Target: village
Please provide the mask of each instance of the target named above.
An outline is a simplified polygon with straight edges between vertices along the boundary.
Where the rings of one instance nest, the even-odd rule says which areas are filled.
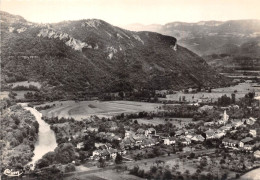
[[[208,169],[204,169],[205,173],[213,173],[211,169],[215,166],[224,168],[229,171],[224,174],[238,176],[244,172],[260,166],[260,150],[259,152],[260,141],[259,103],[251,103],[253,106],[243,106],[238,103],[227,106],[219,106],[212,104],[199,101],[199,105],[193,104],[183,104],[179,106],[173,106],[170,104],[165,104],[159,107],[157,111],[125,114],[123,113],[111,118],[92,116],[88,119],[77,121],[73,119],[44,117],[45,121],[50,124],[56,135],[58,144],[67,143],[73,144],[77,155],[73,161],[74,165],[92,168],[104,168],[114,166],[131,164],[129,171],[131,171],[131,167],[137,168],[133,165],[151,159],[162,159],[169,157],[168,161],[176,161],[181,158],[184,163],[189,163],[191,158],[193,161],[193,169],[199,168],[202,158],[217,162],[217,166],[213,164],[208,163]],[[154,124],[151,122],[163,119],[165,120],[160,124]],[[243,161],[235,158],[239,154],[243,154]],[[194,116],[189,121],[180,116]],[[175,117],[179,113],[179,118]],[[37,165],[41,165],[41,160]],[[224,175],[220,173],[218,177]],[[195,161],[198,165],[194,165]],[[142,122],[149,122],[144,124]]]

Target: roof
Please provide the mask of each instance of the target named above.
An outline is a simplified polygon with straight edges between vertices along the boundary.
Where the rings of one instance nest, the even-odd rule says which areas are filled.
[[[105,150],[102,150],[101,154],[104,156],[109,155],[109,154],[108,150],[104,149]]]
[[[152,131],[157,131],[153,128],[150,128],[147,130]]]
[[[145,130],[141,128],[140,127],[137,131],[138,134],[142,134],[145,133]]]
[[[221,141],[226,142],[236,144],[240,143],[239,142],[239,141],[226,138],[225,138]]]
[[[256,119],[252,117],[250,117],[249,120],[256,121]]]
[[[247,137],[243,139],[242,138],[241,142],[245,143],[249,142],[253,140],[253,138],[249,137]]]
[[[177,135],[180,135],[184,133],[184,131],[183,130],[179,130],[178,131],[177,130],[175,134]]]
[[[116,150],[118,149],[108,149],[108,151],[110,154],[119,152]]]

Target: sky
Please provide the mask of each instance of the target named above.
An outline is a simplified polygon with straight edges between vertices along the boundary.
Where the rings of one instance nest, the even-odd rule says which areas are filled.
[[[58,22],[66,20],[93,19],[92,18],[104,20],[114,25],[120,26],[134,23],[149,24],[164,24],[175,21],[190,22],[194,22],[210,20],[226,20],[249,19],[260,19],[260,0],[1,0],[0,9],[13,14],[22,16],[29,21],[41,23],[49,23]]]

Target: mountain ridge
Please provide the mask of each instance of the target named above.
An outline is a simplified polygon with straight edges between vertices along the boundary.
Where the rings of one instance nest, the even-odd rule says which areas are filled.
[[[6,21],[2,22],[1,31],[2,38],[1,40],[2,60],[1,64],[3,76],[1,82],[9,82],[23,80],[35,80],[47,84],[43,87],[48,87],[58,94],[67,93],[76,96],[83,96],[93,93],[127,91],[143,88],[154,89],[165,89],[169,88],[178,89],[186,87],[201,86],[208,86],[215,87],[227,84],[222,77],[207,65],[205,61],[194,53],[179,45],[174,37],[162,35],[158,33],[144,31],[140,32],[135,32],[122,29],[100,20],[89,20],[67,21],[58,23],[46,24],[40,24],[25,22],[9,21],[7,16]]]
[[[167,23],[164,25],[159,25],[155,28],[150,27],[149,25],[143,26],[139,24],[138,27],[133,26],[129,25],[124,27],[127,29],[132,30],[136,29],[141,30],[149,30],[163,34],[173,36],[177,38],[180,45],[186,47],[196,53],[200,55],[208,55],[216,52],[215,50],[227,44],[233,44],[242,45],[242,44],[252,40],[256,37],[260,37],[260,20],[256,19],[249,19],[245,20],[240,20],[218,21],[202,21],[194,23],[176,22]]]

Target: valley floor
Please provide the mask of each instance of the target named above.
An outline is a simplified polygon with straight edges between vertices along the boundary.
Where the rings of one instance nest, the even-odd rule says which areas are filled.
[[[95,115],[99,116],[100,117],[111,117],[118,114],[125,113],[133,113],[143,111],[157,111],[157,107],[161,105],[162,104],[150,103],[141,102],[127,101],[102,101],[104,102],[98,101],[82,101],[78,102],[72,101],[54,101],[56,102],[48,103],[39,106],[51,105],[55,104],[55,106],[49,109],[41,111],[42,112],[44,116],[51,117],[55,117],[74,118],[75,120],[79,120],[90,117],[90,116]]]

